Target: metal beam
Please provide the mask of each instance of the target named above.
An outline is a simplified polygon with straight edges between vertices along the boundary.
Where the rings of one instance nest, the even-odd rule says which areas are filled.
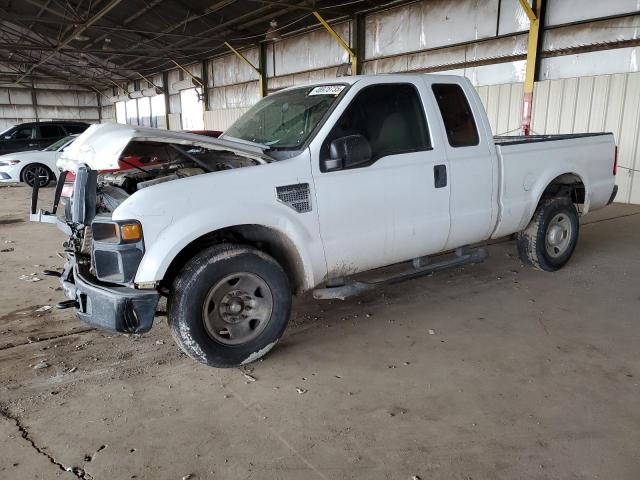
[[[85,31],[90,26],[98,21],[119,4],[122,0],[111,0],[111,2],[106,6],[90,18],[82,25],[74,29],[72,33],[55,48],[53,52],[47,55],[42,59],[28,68],[24,75],[19,78],[16,83],[21,81],[26,75],[30,74],[33,70],[41,65],[51,58],[72,41],[73,41],[75,37]]]
[[[542,3],[545,0],[533,0],[533,10],[529,5],[526,0],[519,0],[522,7],[530,20],[525,78],[524,85],[522,130],[524,135],[529,135],[531,131],[531,127],[533,100],[534,85],[539,41],[538,41]]]
[[[313,11],[312,13],[320,23],[337,42],[348,54],[350,58],[351,62],[351,69],[352,75],[356,75],[358,70],[358,60],[356,55],[349,46],[338,34],[325,20],[317,11]]]
[[[358,59],[356,66],[356,71],[352,74],[357,75],[362,74],[363,70],[365,55],[366,24],[364,15],[357,14],[352,17],[352,19],[354,47],[353,49],[356,55],[356,59]]]

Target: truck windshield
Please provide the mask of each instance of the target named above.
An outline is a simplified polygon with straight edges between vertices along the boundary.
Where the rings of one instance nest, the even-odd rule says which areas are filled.
[[[282,149],[293,150],[301,148],[315,128],[321,121],[332,106],[346,89],[346,85],[340,84],[332,84],[294,89],[271,95],[261,100],[243,115],[224,133],[224,137],[231,137],[268,146],[272,149]]]

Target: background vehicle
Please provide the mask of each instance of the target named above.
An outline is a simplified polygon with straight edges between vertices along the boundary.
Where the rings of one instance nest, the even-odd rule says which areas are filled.
[[[39,186],[43,187],[49,184],[51,181],[56,179],[58,171],[56,163],[60,155],[68,145],[72,143],[78,135],[74,134],[63,138],[45,148],[41,151],[30,151],[13,153],[0,156],[0,182],[24,182],[33,187],[36,178],[39,179]]]
[[[168,316],[173,336],[184,351],[198,361],[217,367],[237,366],[260,358],[274,346],[288,325],[292,293],[314,290],[315,298],[344,298],[378,286],[485,259],[484,250],[468,250],[467,245],[517,233],[520,259],[544,271],[555,271],[566,264],[577,246],[580,215],[608,205],[615,196],[616,147],[611,133],[494,138],[478,95],[466,78],[436,75],[348,76],[332,83],[287,89],[262,99],[218,139],[157,130],[117,126],[94,126],[79,138],[58,161],[62,169],[76,171],[75,189],[62,228],[70,234],[68,261],[60,278],[69,301],[60,306],[73,307],[80,318],[95,326],[121,332],[144,332],[151,328],[160,294],[168,297]],[[167,159],[156,167],[100,175],[96,172],[117,168],[123,155],[142,152]],[[406,262],[405,268],[367,280],[357,279],[359,273]],[[33,208],[33,220],[57,223],[56,218]],[[451,258],[432,263],[429,255],[453,251]]]
[[[0,133],[0,154],[32,150],[41,150],[67,136],[74,134],[80,134],[89,127],[89,124],[83,122],[67,121],[53,121],[51,122],[40,122],[24,123],[10,128]]]

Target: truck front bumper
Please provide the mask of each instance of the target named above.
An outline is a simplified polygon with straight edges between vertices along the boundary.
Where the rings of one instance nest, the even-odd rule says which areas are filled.
[[[66,296],[70,299],[75,301],[75,314],[84,322],[99,329],[124,333],[144,333],[152,327],[159,298],[158,292],[154,290],[142,290],[103,283],[86,274],[82,274],[74,260],[70,258],[61,277],[61,283]]]

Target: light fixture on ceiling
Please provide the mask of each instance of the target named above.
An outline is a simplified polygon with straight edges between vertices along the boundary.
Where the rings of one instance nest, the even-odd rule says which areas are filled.
[[[111,38],[109,37],[105,37],[104,40],[104,42],[102,46],[102,50],[107,50],[110,48],[111,42]]]
[[[265,38],[266,41],[274,41],[272,42],[278,41],[282,39],[277,29],[278,25],[278,22],[274,19],[273,18],[270,22],[270,26],[266,33]]]
[[[90,37],[86,35],[80,33],[74,36],[74,38],[75,40],[80,41],[89,41],[90,39]]]

